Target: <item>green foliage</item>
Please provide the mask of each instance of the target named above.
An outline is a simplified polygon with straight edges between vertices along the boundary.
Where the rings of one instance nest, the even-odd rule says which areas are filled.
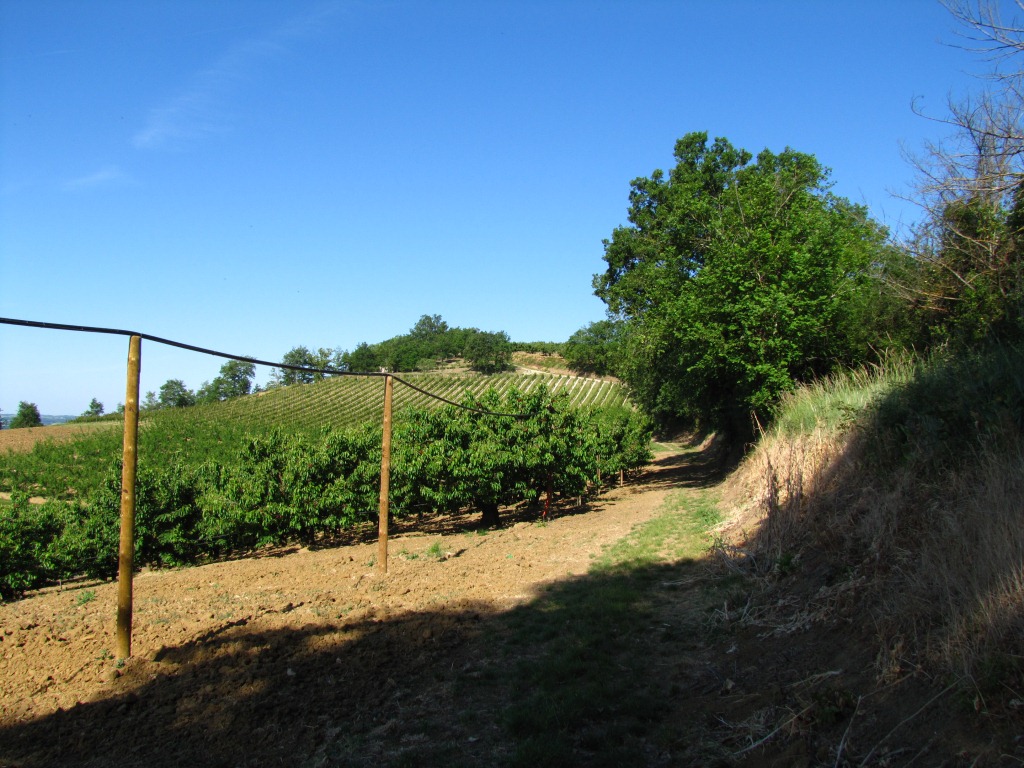
[[[197,462],[231,462],[231,453],[249,434],[277,427],[287,432],[317,432],[326,425],[342,431],[368,423],[379,425],[382,416],[383,384],[379,378],[336,377],[301,388],[278,388],[261,393],[259,397],[238,399],[186,408],[167,408],[143,413],[140,434],[140,458],[145,463],[173,465],[184,449]],[[111,428],[85,432],[72,443],[45,441],[37,443],[31,452],[0,454],[0,491],[21,490],[52,499],[85,499],[98,489],[120,453],[122,434],[113,424]],[[626,404],[626,389],[616,382],[583,380],[540,373],[526,377],[503,373],[489,377],[473,375],[408,374],[403,377],[419,387],[458,402],[469,393],[478,398],[490,387],[503,394],[514,386],[526,392],[543,385],[553,391],[564,390],[572,407],[613,408]],[[438,407],[438,402],[415,390],[396,384],[394,405],[397,416],[410,409]]]
[[[374,345],[361,343],[351,352],[342,353],[341,360],[352,371],[373,372],[385,369],[394,372],[403,372],[435,369],[441,361],[462,354],[470,330],[450,327],[439,315],[422,315],[408,334],[397,336]]]
[[[756,159],[719,137],[709,146],[706,133],[692,133],[676,142],[676,166],[666,178],[661,170],[632,182],[629,226],[617,228],[605,246],[606,272],[595,276],[594,287],[614,317],[624,321],[620,374],[627,380],[641,405],[662,420],[684,419],[747,429],[749,410],[764,412],[798,381],[805,381],[862,358],[866,352],[849,333],[860,323],[853,313],[865,303],[854,300],[872,285],[872,270],[887,257],[883,230],[868,218],[865,210],[827,192],[829,172],[812,156],[788,149],[777,155],[765,149]]]
[[[30,504],[27,494],[15,492],[9,504],[0,503],[0,597],[7,599],[20,595],[26,590],[82,575],[107,578],[116,574],[117,566],[119,499],[111,510],[109,502],[98,498],[96,502],[80,506],[72,503],[49,501],[42,504]]]
[[[400,335],[373,345],[361,343],[353,351],[341,353],[340,360],[352,372],[376,372],[382,369],[393,372],[425,371],[437,368],[441,362],[460,356],[466,357],[473,369],[487,373],[509,370],[510,366],[511,347],[508,337],[504,332],[492,333],[483,332],[475,328],[452,328],[437,314],[422,316],[408,334]]]
[[[317,408],[320,394],[334,392],[365,399],[379,396],[381,382],[346,379],[270,391],[257,398],[186,408],[163,408],[147,413],[142,423],[136,489],[136,548],[138,563],[176,566],[292,541],[311,543],[328,539],[348,526],[377,519],[381,454],[379,415],[357,427],[339,428]],[[601,465],[634,466],[646,460],[650,424],[632,410],[600,411],[596,402],[622,403],[622,390],[605,382],[584,382],[572,391],[554,392],[541,383],[565,380],[539,375],[517,380],[534,387],[526,392],[511,386],[515,378],[449,377],[448,386],[462,386],[466,405],[507,415],[431,407],[420,393],[396,406],[391,503],[394,514],[431,514],[474,506],[497,520],[497,507],[538,500],[544,493],[581,496],[596,482],[596,445],[604,445]],[[14,491],[14,503],[0,507],[0,580],[5,598],[45,583],[83,574],[108,578],[116,573],[121,489],[120,430],[96,429],[69,443],[42,441],[29,453],[0,455],[0,486]],[[290,409],[251,411],[252,405],[280,397],[290,402],[289,390],[304,393],[304,419],[295,419]],[[502,385],[475,393],[464,386],[488,381]],[[51,499],[44,505],[28,505],[28,492]],[[585,410],[572,403],[591,402]]]
[[[218,402],[250,394],[255,374],[255,364],[239,360],[229,360],[220,368],[220,374],[211,382],[206,382],[195,395],[198,402]]]
[[[912,246],[919,256],[903,276],[909,291],[917,298],[923,320],[929,331],[928,342],[933,345],[948,343],[962,349],[970,349],[990,341],[1016,342],[1024,338],[1024,268],[1022,264],[1022,246],[1024,242],[1024,187],[1018,186],[1008,199],[997,198],[984,189],[970,190],[944,202],[933,214],[933,218],[919,230]]]
[[[800,387],[782,397],[776,408],[772,423],[772,430],[777,435],[794,437],[811,434],[816,430],[841,431],[856,422],[859,416],[894,387],[901,386],[912,380],[920,363],[917,357],[907,352],[894,352],[885,356],[880,364],[839,371],[810,385]]]
[[[602,320],[590,324],[574,333],[564,345],[563,355],[570,369],[578,373],[602,376],[615,374],[618,368],[618,358],[620,354],[620,337],[622,329],[621,323],[611,320]]]
[[[488,332],[478,331],[474,331],[467,340],[462,354],[472,369],[485,374],[492,374],[511,369],[511,347],[508,335],[503,332]]]
[[[299,346],[290,350],[283,357],[281,362],[287,365],[296,366],[313,369],[342,369],[345,364],[342,357],[343,353],[339,350],[320,348],[314,353],[305,346]],[[278,384],[285,385],[300,383],[306,384],[321,381],[326,378],[325,374],[313,370],[305,371],[298,371],[284,368],[275,371],[275,379]]]
[[[343,363],[348,371],[359,372],[375,372],[381,367],[377,353],[365,342],[361,342],[353,351],[343,353]]]
[[[166,408],[173,408],[188,407],[196,404],[196,395],[179,379],[170,379],[161,386],[159,391],[158,402],[159,407]]]
[[[605,453],[601,464],[619,470],[637,467],[649,460],[650,422],[627,408],[609,415],[572,408],[567,393],[554,394],[543,386],[528,393],[512,388],[503,395],[490,389],[480,397],[467,396],[462,403],[475,411],[449,407],[433,411],[420,410],[404,414],[396,429],[395,445],[400,446],[392,480],[398,508],[406,512],[423,510],[450,511],[471,505],[482,512],[485,525],[498,524],[498,508],[524,502],[535,502],[548,492],[562,496],[581,496],[597,478],[599,444]]]
[[[597,465],[602,480],[617,473],[638,468],[649,462],[653,457],[650,438],[653,430],[653,425],[649,417],[625,406],[592,409],[590,419],[595,429],[593,448],[596,457]]]
[[[920,363],[906,381],[898,382],[871,409],[860,427],[870,438],[871,458],[877,468],[885,471],[900,467],[912,467],[919,478],[938,478],[967,464],[969,459],[984,449],[994,452],[1007,441],[1017,441],[1024,432],[1024,349],[1009,345],[994,345],[978,351],[953,354],[936,352]]]
[[[60,521],[50,508],[30,504],[26,493],[15,493],[9,504],[0,503],[0,597],[7,599],[45,582],[49,575],[46,565],[50,558],[49,545],[60,532]]]
[[[437,560],[442,560],[444,557],[444,551],[440,540],[436,540],[430,545],[424,553],[426,557]]]
[[[537,353],[547,355],[560,355],[563,353],[564,343],[554,342],[511,342],[511,352],[520,352]]]
[[[90,402],[89,406],[82,416],[88,418],[94,418],[103,415],[104,411],[104,406],[95,397]]]
[[[906,353],[889,355],[882,364],[837,373],[784,397],[778,406],[772,429],[774,435],[785,437],[803,436],[816,430],[841,431],[855,425],[864,442],[872,469],[886,472],[910,464],[920,478],[936,478],[967,461],[983,449],[996,450],[1007,438],[1024,434],[1024,350],[1016,345],[996,344],[971,352],[932,351],[924,358]]]
[[[41,416],[36,404],[21,401],[16,414],[9,424],[9,429],[37,427],[42,425]]]
[[[411,330],[409,335],[417,339],[430,340],[434,339],[445,334],[449,331],[449,326],[438,313],[434,315],[422,315]]]

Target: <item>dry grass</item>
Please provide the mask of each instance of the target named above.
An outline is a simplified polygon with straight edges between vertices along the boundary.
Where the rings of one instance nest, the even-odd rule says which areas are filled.
[[[849,420],[817,421],[803,431],[778,427],[766,435],[729,482],[723,498],[732,501],[733,513],[720,529],[721,549],[736,564],[761,576],[767,597],[746,612],[747,621],[769,633],[784,633],[814,622],[843,619],[874,623],[878,633],[878,670],[880,681],[913,669],[974,681],[979,691],[998,689],[1019,700],[1024,657],[1024,438],[1015,424],[979,424],[979,434],[955,436],[970,448],[956,453],[956,459],[929,463],[917,457],[949,454],[945,447],[915,443],[913,434],[901,460],[884,467],[878,460],[878,445],[888,439],[883,433],[889,425],[876,423],[874,404],[900,389],[907,379],[903,368],[894,383],[881,370],[859,385],[871,391]],[[806,581],[800,598],[779,599],[774,590],[781,579],[793,574]],[[834,381],[800,397],[836,400]]]

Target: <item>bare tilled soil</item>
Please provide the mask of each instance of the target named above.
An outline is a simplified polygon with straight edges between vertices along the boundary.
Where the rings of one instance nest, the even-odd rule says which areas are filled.
[[[6,429],[0,430],[0,453],[8,451],[19,452],[30,451],[39,441],[56,441],[63,442],[76,439],[87,433],[101,430],[122,429],[122,422],[112,421],[90,422],[78,424],[66,424],[14,429]]]
[[[320,550],[285,549],[246,559],[184,569],[141,572],[135,579],[133,653],[126,663],[115,659],[116,584],[90,582],[51,588],[0,608],[0,765],[203,765],[328,764],[360,757],[345,748],[358,736],[366,759],[398,749],[404,740],[452,738],[453,677],[472,666],[470,646],[494,617],[535,599],[546,585],[587,572],[592,556],[653,514],[670,487],[664,483],[642,482],[616,489],[584,508],[565,506],[547,523],[534,512],[506,513],[504,528],[480,530],[473,515],[431,521],[418,531],[401,530],[391,539],[388,575],[375,569],[377,545],[368,531],[364,541]],[[415,722],[403,724],[401,739],[390,738],[399,718],[425,718],[423,733]],[[469,747],[487,734],[459,733],[456,740]],[[497,729],[492,723],[479,726],[486,732]]]

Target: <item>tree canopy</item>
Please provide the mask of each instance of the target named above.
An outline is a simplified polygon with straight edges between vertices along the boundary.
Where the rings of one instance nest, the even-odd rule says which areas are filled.
[[[173,407],[187,407],[196,404],[196,395],[185,384],[181,379],[169,379],[160,387],[158,401],[158,407],[168,408]]]
[[[474,370],[487,374],[495,373],[507,370],[511,367],[511,345],[508,335],[503,332],[488,332],[476,331],[467,339],[463,354],[466,360]]]
[[[592,323],[574,333],[563,346],[562,354],[570,368],[578,373],[602,376],[614,373],[618,368],[620,348],[621,323],[606,319]]]
[[[220,374],[211,382],[204,383],[196,396],[198,402],[215,402],[250,394],[255,376],[255,364],[239,360],[229,360],[220,368]]]
[[[43,424],[39,410],[35,403],[21,401],[16,414],[11,420],[8,426],[9,429],[25,428],[43,426]]]
[[[299,366],[312,369],[343,369],[345,364],[341,350],[334,350],[320,347],[315,353],[305,346],[297,346],[287,352],[280,361],[287,365]],[[286,385],[298,383],[311,383],[322,380],[327,376],[317,371],[300,371],[284,368],[275,370],[274,377],[279,384]]]
[[[341,353],[340,362],[353,372],[375,372],[381,369],[397,372],[435,369],[441,362],[460,356],[465,357],[473,368],[487,373],[505,370],[510,366],[511,348],[508,336],[503,332],[488,333],[475,328],[450,327],[439,315],[422,315],[409,333],[397,336],[375,344],[360,343],[353,351]]]
[[[88,407],[85,412],[83,412],[82,416],[87,417],[100,417],[104,412],[104,405],[95,398],[92,398]]]
[[[829,372],[838,364],[858,361],[866,351],[858,346],[864,300],[873,270],[887,258],[884,230],[868,218],[866,210],[830,193],[829,172],[813,156],[788,149],[776,154],[766,149],[755,157],[720,137],[709,143],[707,133],[699,132],[683,136],[675,145],[676,166],[667,175],[660,170],[632,182],[628,225],[617,228],[604,244],[607,269],[594,277],[595,293],[606,302],[611,317],[622,323],[620,375],[630,384],[639,403],[662,420],[708,421],[714,426],[750,424],[749,411],[764,412],[796,382]]]

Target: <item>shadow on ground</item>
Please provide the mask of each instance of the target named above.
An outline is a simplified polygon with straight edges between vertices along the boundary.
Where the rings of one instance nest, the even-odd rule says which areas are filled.
[[[445,611],[408,612],[348,621],[344,615],[269,629],[258,620],[228,622],[183,644],[162,648],[149,659],[134,658],[96,699],[36,720],[0,725],[0,767],[12,767],[326,766],[819,766],[998,765],[974,759],[990,746],[983,729],[961,709],[928,710],[935,687],[915,678],[881,688],[872,665],[871,626],[814,623],[774,627],[758,610],[750,578],[709,569],[707,562],[681,561],[644,567],[597,567],[587,575],[553,584],[528,603],[505,613],[486,603],[463,603]],[[645,480],[657,487],[708,486],[719,476],[713,452],[685,458],[662,457]]]
[[[228,622],[179,646],[165,647],[148,658],[132,658],[97,698],[37,720],[0,725],[0,766],[159,766],[570,765],[662,765],[669,749],[658,734],[658,723],[673,712],[665,703],[679,677],[652,663],[653,655],[641,648],[655,641],[676,656],[692,644],[683,628],[662,623],[646,591],[693,581],[698,565],[685,562],[649,568],[598,572],[552,585],[531,603],[504,613],[489,604],[461,604],[447,611],[401,613],[349,622],[342,614],[303,625],[269,629],[247,620]],[[646,471],[645,486],[707,485],[714,477],[714,455],[693,454],[688,458],[663,457]],[[598,498],[588,506],[559,508],[559,515],[588,512],[606,503]],[[536,511],[520,510],[507,513],[508,523]]]
[[[0,727],[0,766],[266,766],[656,764],[663,749],[652,740],[670,683],[663,671],[649,665],[650,657],[633,653],[644,634],[666,632],[653,624],[653,612],[639,603],[637,585],[677,580],[688,564],[642,571],[588,576],[556,585],[530,604],[502,615],[487,605],[464,604],[452,612],[414,613],[348,623],[342,619],[264,632],[239,620],[146,659],[132,659],[102,697],[34,721]]]

